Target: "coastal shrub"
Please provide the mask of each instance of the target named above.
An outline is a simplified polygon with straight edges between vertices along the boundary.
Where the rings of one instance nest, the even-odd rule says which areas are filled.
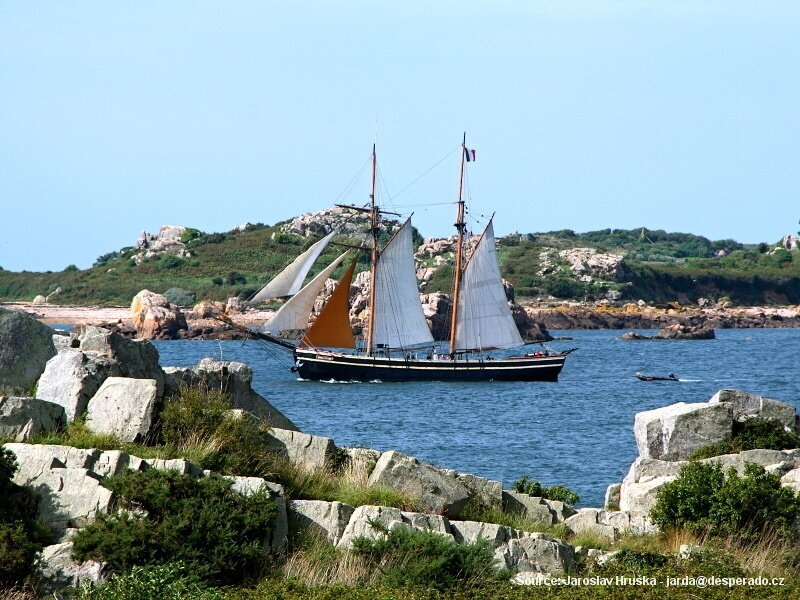
[[[760,418],[753,418],[740,422],[734,422],[732,439],[723,441],[700,448],[691,455],[690,460],[698,460],[726,454],[739,453],[744,450],[761,449],[781,450],[792,449],[800,447],[800,437],[793,431],[787,431],[779,421]]]
[[[176,562],[167,564],[144,567],[133,567],[129,572],[114,574],[101,587],[88,583],[84,584],[75,596],[76,600],[152,600],[156,598],[160,600],[223,600],[225,596],[197,581],[184,562]]]
[[[185,259],[179,256],[172,254],[166,254],[159,259],[158,264],[158,270],[180,269],[186,263]]]
[[[750,463],[746,464],[743,476],[739,476],[733,467],[725,473],[720,465],[709,463],[692,462],[685,466],[676,480],[665,485],[659,490],[656,503],[650,514],[652,521],[663,530],[670,528],[684,528],[698,534],[716,537],[736,535],[746,540],[755,540],[761,535],[773,531],[789,540],[796,540],[797,532],[794,526],[795,521],[800,515],[800,500],[795,492],[789,488],[781,487],[780,476],[765,472],[763,467]]]
[[[493,551],[487,540],[481,540],[474,544],[456,544],[452,538],[429,531],[423,531],[402,527],[389,530],[372,523],[383,535],[381,539],[357,538],[353,543],[353,553],[367,559],[372,573],[378,577],[381,585],[390,588],[400,588],[410,586],[418,586],[444,590],[458,588],[469,588],[471,584],[509,579],[510,573],[495,566]]]
[[[51,532],[37,520],[37,510],[38,500],[28,488],[17,485],[11,480],[17,469],[16,457],[13,453],[0,447],[0,588],[22,583],[31,573],[35,556],[51,539]]]
[[[230,490],[231,481],[216,477],[196,479],[182,473],[152,469],[142,472],[130,471],[123,475],[106,478],[104,485],[120,496],[122,509],[129,512],[102,515],[93,523],[80,530],[74,538],[73,556],[80,561],[94,559],[108,562],[115,571],[124,572],[136,566],[150,566],[182,561],[198,580],[211,584],[234,584],[263,573],[270,559],[265,544],[271,533],[276,510],[274,501],[263,493],[244,496]]]
[[[160,424],[162,440],[170,451],[188,458],[203,468],[226,474],[261,476],[267,471],[267,458],[264,448],[269,427],[250,416],[234,412],[228,395],[217,390],[204,390],[196,388],[184,388],[178,396],[167,400],[161,414]]]
[[[187,228],[180,234],[180,241],[185,244],[187,244],[193,240],[197,239],[204,235],[201,231],[195,228]]]
[[[173,287],[166,290],[163,295],[171,303],[178,306],[190,306],[194,304],[197,296],[194,293],[179,287]]]
[[[247,278],[239,272],[235,271],[231,271],[226,275],[225,282],[228,285],[243,285],[247,283]]]
[[[524,475],[512,485],[512,489],[517,492],[552,500],[561,501],[567,504],[573,505],[578,503],[580,499],[578,495],[572,490],[561,484],[549,487],[543,486],[540,482],[532,480],[526,475]]]

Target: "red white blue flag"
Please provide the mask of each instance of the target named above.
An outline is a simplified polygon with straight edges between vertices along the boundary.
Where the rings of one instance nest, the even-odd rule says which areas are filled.
[[[474,149],[466,148],[465,146],[464,150],[465,154],[465,158],[467,162],[472,162],[476,160],[476,150]]]

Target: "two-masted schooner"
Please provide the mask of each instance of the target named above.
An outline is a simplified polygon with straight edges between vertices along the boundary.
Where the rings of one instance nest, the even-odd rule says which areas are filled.
[[[542,351],[514,356],[493,357],[491,352],[525,345],[513,318],[504,290],[497,260],[493,225],[490,219],[469,257],[465,258],[466,229],[463,190],[465,163],[469,151],[463,139],[461,151],[461,161],[457,207],[453,301],[449,345],[445,350],[433,338],[423,313],[415,270],[410,219],[405,221],[383,248],[379,247],[381,212],[375,201],[377,161],[374,146],[372,156],[372,183],[369,207],[338,206],[369,214],[371,235],[371,277],[366,335],[361,348],[356,342],[349,319],[349,292],[356,262],[351,263],[327,303],[293,349],[295,362],[293,369],[302,379],[352,381],[556,381],[569,352]],[[327,279],[345,258],[343,254],[305,286],[301,285],[313,262],[333,236],[333,231],[311,247],[254,297],[256,301],[278,296],[292,296],[260,330],[265,333],[306,327],[316,299]]]

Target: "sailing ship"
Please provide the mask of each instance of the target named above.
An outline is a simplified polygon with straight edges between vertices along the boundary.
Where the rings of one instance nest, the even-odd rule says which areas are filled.
[[[421,305],[414,263],[410,218],[403,223],[383,248],[379,247],[381,214],[395,214],[380,210],[375,201],[377,161],[374,146],[372,156],[372,183],[369,207],[337,206],[368,214],[370,227],[371,276],[367,328],[363,344],[357,344],[349,318],[349,292],[356,263],[352,261],[326,304],[296,346],[280,340],[281,345],[292,347],[295,361],[292,370],[306,380],[379,381],[556,381],[570,351],[554,352],[547,350],[510,356],[493,356],[491,352],[525,346],[507,302],[497,261],[492,216],[467,259],[465,250],[466,230],[463,190],[465,159],[469,157],[465,136],[462,145],[457,209],[453,301],[450,323],[450,338],[446,349],[433,339]],[[345,258],[346,251],[304,287],[299,288],[311,266],[336,232],[332,232],[310,248],[255,296],[255,300],[279,296],[292,296],[260,330],[271,339],[278,331],[299,329],[307,323],[315,300],[330,275]]]

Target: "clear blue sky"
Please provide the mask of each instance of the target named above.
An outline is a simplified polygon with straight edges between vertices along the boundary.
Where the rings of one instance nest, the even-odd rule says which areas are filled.
[[[755,243],[798,232],[800,203],[800,1],[702,1],[502,0],[254,2],[65,2],[0,0],[0,203],[3,228],[0,265],[7,270],[58,271],[71,264],[87,269],[100,255],[134,244],[141,231],[156,232],[161,225],[186,225],[208,232],[226,231],[244,222],[272,223],[342,201],[362,203],[368,198],[367,180],[340,196],[377,141],[384,203],[403,212],[415,211],[415,223],[424,237],[451,235],[457,189],[457,146],[464,130],[479,159],[469,170],[468,199],[475,215],[496,212],[496,233],[648,227]]]

